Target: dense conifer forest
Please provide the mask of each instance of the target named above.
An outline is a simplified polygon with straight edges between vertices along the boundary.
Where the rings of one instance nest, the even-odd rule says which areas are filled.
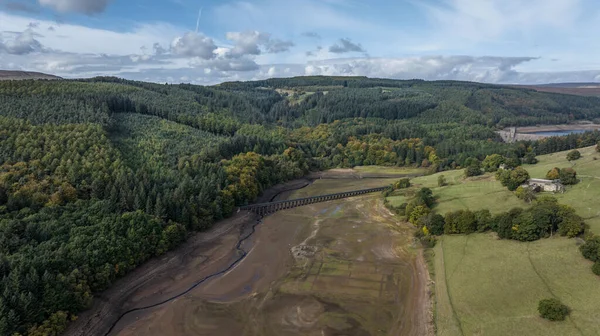
[[[600,133],[594,132],[533,142],[503,143],[495,131],[507,126],[566,123],[600,118],[600,99],[474,83],[443,81],[438,82],[385,80],[356,77],[307,77],[228,83],[210,87],[145,83],[105,77],[82,80],[29,80],[0,82],[0,335],[39,335],[62,330],[68,321],[89,306],[94,295],[143,262],[178,246],[189,234],[209,228],[214,222],[231,215],[236,207],[253,201],[263,190],[275,184],[303,176],[310,171],[362,165],[422,166],[433,172],[464,167],[474,158],[481,160],[494,153],[519,161],[543,154],[597,144]]]

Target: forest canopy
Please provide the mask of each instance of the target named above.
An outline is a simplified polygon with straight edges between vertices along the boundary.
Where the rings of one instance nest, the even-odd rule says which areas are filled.
[[[178,246],[190,233],[210,228],[213,223],[232,214],[237,206],[249,204],[269,186],[305,175],[311,170],[368,165],[427,167],[431,172],[468,167],[475,160],[484,161],[484,170],[495,171],[501,162],[493,162],[493,155],[516,162],[542,154],[594,145],[600,141],[600,133],[594,132],[533,142],[503,143],[495,131],[507,126],[562,123],[600,118],[600,99],[593,97],[580,97],[469,82],[371,79],[360,77],[305,77],[229,83],[208,87],[185,84],[169,85],[129,81],[109,76],[83,80],[32,80],[0,82],[0,335],[60,332],[70,318],[90,306],[93,295],[145,261]]]

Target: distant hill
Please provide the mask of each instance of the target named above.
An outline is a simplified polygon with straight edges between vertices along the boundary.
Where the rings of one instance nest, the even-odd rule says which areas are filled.
[[[537,86],[543,87],[564,88],[600,88],[600,83],[598,82],[581,82],[579,83],[554,83],[539,85]]]
[[[35,79],[63,79],[57,76],[36,72],[20,71],[0,70],[0,80],[12,80]]]
[[[523,88],[528,88],[533,89],[537,91],[544,92],[558,93],[575,95],[586,96],[600,96],[600,83],[590,82],[584,83],[556,83],[537,85],[520,85],[516,87]]]

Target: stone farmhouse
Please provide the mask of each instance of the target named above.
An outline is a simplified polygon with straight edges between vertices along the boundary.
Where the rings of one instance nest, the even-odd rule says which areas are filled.
[[[534,179],[530,179],[527,183],[522,186],[532,188],[536,191],[556,192],[564,193],[565,189],[564,185],[558,180]]]

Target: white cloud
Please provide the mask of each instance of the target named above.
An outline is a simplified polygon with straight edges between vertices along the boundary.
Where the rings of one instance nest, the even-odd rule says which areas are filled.
[[[171,49],[174,54],[179,56],[194,57],[199,57],[206,60],[214,58],[215,56],[214,51],[218,48],[211,38],[207,37],[200,33],[189,32],[180,37],[175,38],[171,45]]]
[[[567,81],[592,81],[600,79],[600,62],[589,56],[600,50],[593,23],[577,26],[578,10],[567,6],[567,0],[558,0],[541,9],[538,17],[532,6],[541,4],[541,0],[532,0],[533,5],[515,0],[492,0],[483,4],[473,0],[445,0],[443,6],[423,7],[433,23],[431,30],[410,40],[401,35],[389,38],[394,32],[379,25],[354,18],[342,9],[336,12],[331,2],[312,0],[294,0],[284,3],[273,0],[259,0],[252,3],[239,2],[218,7],[213,14],[217,21],[225,20],[224,14],[232,14],[222,33],[209,36],[188,31],[173,25],[158,22],[133,24],[131,30],[122,32],[36,19],[33,26],[31,18],[0,12],[0,68],[31,70],[51,73],[65,77],[86,77],[100,75],[115,75],[133,79],[163,82],[185,80],[200,84],[211,84],[231,80],[249,80],[273,77],[305,75],[358,75],[402,79],[414,78],[471,80],[498,83],[533,83]],[[518,44],[509,44],[516,35],[536,36],[545,29],[562,27],[567,31],[576,26],[582,30],[570,40],[574,47],[566,49],[555,48],[550,52],[539,53],[517,48]],[[376,58],[360,57],[343,59],[337,58],[342,52],[363,52],[367,48],[371,54],[387,56]],[[461,48],[467,44],[487,46],[492,40],[505,48],[497,52],[493,49]],[[431,54],[482,54],[481,50],[502,57],[442,56]],[[331,38],[340,36],[336,29],[353,38],[335,41]],[[564,11],[564,23],[552,22]],[[522,3],[524,13],[517,13],[513,9]],[[425,53],[430,55],[412,56],[402,52]],[[509,57],[517,54],[543,57]],[[271,24],[283,29],[267,30]],[[239,9],[249,9],[247,13],[238,12]],[[294,42],[311,44],[301,44],[294,48]],[[266,32],[276,32],[276,38]],[[352,41],[364,42],[365,47]],[[558,68],[569,71],[556,72]],[[333,46],[323,48],[316,45]]]
[[[38,0],[40,5],[52,8],[60,12],[76,12],[85,14],[90,15],[100,13],[104,11],[108,5],[111,0]]]
[[[360,44],[353,43],[350,39],[346,38],[342,38],[336,43],[329,47],[329,51],[333,53],[339,53],[360,52],[366,52]]]
[[[230,57],[239,57],[245,55],[258,55],[261,53],[260,46],[265,44],[269,42],[270,35],[256,31],[248,31],[244,32],[228,32],[225,37],[236,44],[229,52]]]
[[[35,52],[41,52],[43,48],[40,42],[34,38],[34,32],[30,29],[28,29],[23,32],[17,33],[11,33],[3,32],[0,36],[0,52],[4,51],[3,50],[9,54],[18,55],[23,55]]]
[[[130,31],[118,32],[105,29],[92,28],[80,25],[63,23],[57,27],[56,22],[49,20],[36,20],[39,25],[40,31],[44,31],[44,37],[36,37],[41,44],[49,48],[65,52],[122,55],[128,55],[138,53],[141,45],[151,46],[157,42],[163,45],[169,45],[175,36],[180,36],[184,35],[184,30],[165,23],[141,24],[133,25]],[[32,20],[26,17],[0,12],[0,30],[18,32],[25,30]],[[54,31],[48,29],[54,27]]]
[[[291,41],[286,41],[274,38],[271,37],[271,34],[257,31],[246,31],[242,32],[228,32],[226,35],[227,40],[234,42],[234,46],[227,51],[227,57],[236,58],[248,55],[262,55],[263,50],[268,53],[279,53],[288,51],[295,44]]]

